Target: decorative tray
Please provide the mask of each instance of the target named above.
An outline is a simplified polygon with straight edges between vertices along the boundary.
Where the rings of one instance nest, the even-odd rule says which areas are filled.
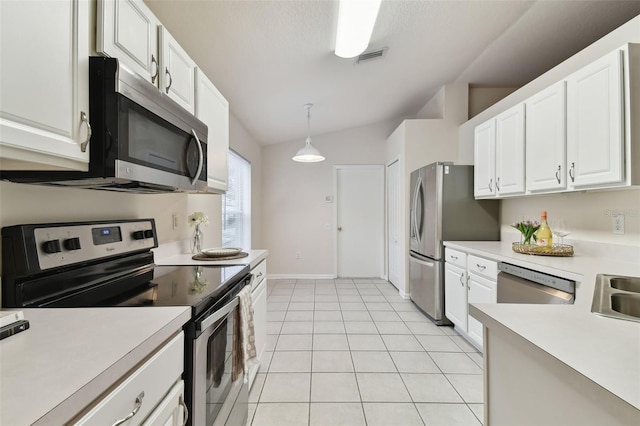
[[[212,257],[226,257],[235,255],[241,252],[243,248],[227,247],[219,247],[217,248],[211,248],[203,249],[201,254],[205,256]]]
[[[554,244],[550,247],[539,246],[530,244],[519,243],[515,242],[512,246],[513,251],[523,254],[547,256],[566,257],[573,256],[574,252],[572,245],[560,244]]]

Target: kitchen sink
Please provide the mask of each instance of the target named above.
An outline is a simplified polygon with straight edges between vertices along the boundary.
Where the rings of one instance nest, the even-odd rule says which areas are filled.
[[[631,277],[602,274],[598,274],[596,278],[596,284],[591,311],[599,315],[620,319],[640,322],[640,277]]]
[[[627,292],[631,292],[640,293],[640,277],[616,277],[610,279],[610,286],[615,289],[622,290]]]

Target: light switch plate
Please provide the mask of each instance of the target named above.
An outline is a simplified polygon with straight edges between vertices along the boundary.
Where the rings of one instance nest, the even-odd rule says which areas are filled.
[[[615,234],[624,234],[624,227],[625,223],[623,214],[616,214],[612,216],[612,223],[613,227],[612,232]]]

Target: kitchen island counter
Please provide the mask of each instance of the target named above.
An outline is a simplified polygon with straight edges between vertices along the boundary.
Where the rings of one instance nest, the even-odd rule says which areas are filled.
[[[64,424],[92,403],[167,340],[177,333],[190,318],[190,309],[186,307],[119,307],[115,308],[22,309],[30,325],[29,329],[0,341],[0,423],[8,425],[41,425]]]
[[[509,242],[446,242],[446,246],[497,261],[509,263],[577,281],[575,305],[487,304],[470,304],[469,313],[488,328],[487,357],[491,366],[493,336],[498,340],[497,334],[501,333],[513,342],[515,337],[525,341],[529,348],[539,349],[572,370],[610,393],[622,401],[640,418],[640,322],[602,317],[590,312],[597,274],[640,276],[640,266],[638,262],[614,260],[600,256],[577,253],[572,257],[551,257],[526,255],[513,252]],[[503,367],[492,365],[494,369]]]

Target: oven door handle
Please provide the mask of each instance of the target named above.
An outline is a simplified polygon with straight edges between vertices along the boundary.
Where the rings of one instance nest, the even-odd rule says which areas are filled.
[[[232,312],[239,303],[239,298],[235,297],[233,300],[197,324],[197,329],[200,331],[207,329],[209,327]]]

